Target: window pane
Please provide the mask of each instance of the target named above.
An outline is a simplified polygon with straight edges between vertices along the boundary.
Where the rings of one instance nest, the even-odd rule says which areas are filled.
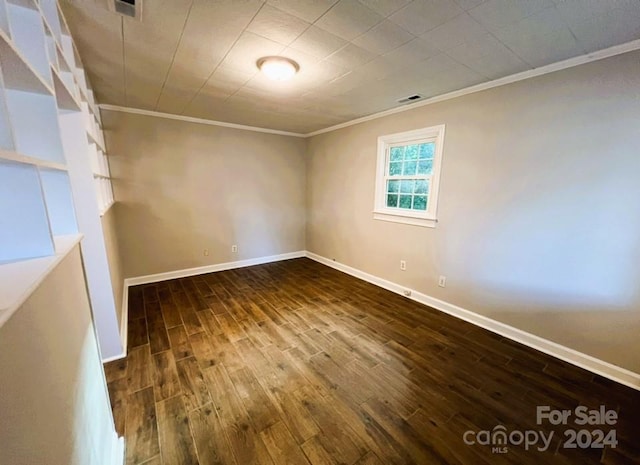
[[[419,158],[422,159],[432,159],[434,158],[435,150],[435,143],[431,142],[431,143],[420,144],[419,149]]]
[[[419,146],[417,145],[407,145],[405,149],[405,160],[417,160],[418,158],[419,150]]]
[[[390,161],[402,161],[403,159],[403,155],[405,148],[406,147],[392,147],[390,150]]]
[[[398,195],[392,194],[388,194],[387,197],[387,207],[390,207],[397,208],[398,204]]]
[[[400,199],[399,206],[401,208],[411,209],[412,201],[412,196],[410,195],[400,195]]]
[[[427,194],[428,188],[428,181],[426,180],[417,180],[415,183],[415,188],[414,193],[417,194]]]
[[[429,160],[420,160],[418,163],[418,173],[416,173],[421,175],[424,174],[428,175],[433,174],[433,160],[431,159]]]
[[[405,175],[414,175],[416,174],[417,162],[415,161],[405,161],[403,165],[403,170],[402,174]]]
[[[389,166],[389,174],[390,176],[403,174],[402,173],[402,169],[403,163],[401,162],[391,162]]]
[[[397,193],[399,188],[400,181],[394,180],[389,180],[387,183],[387,192],[392,193]]]
[[[414,181],[412,180],[402,180],[401,183],[400,188],[400,192],[409,194],[413,193],[414,185]]]
[[[416,210],[426,210],[427,202],[427,196],[426,196],[417,195],[413,197],[413,209]]]

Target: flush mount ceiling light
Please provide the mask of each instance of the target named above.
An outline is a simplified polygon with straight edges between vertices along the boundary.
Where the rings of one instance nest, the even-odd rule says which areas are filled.
[[[294,61],[285,57],[275,56],[270,56],[268,57],[263,57],[257,61],[257,66],[266,77],[272,80],[283,81],[291,79],[299,70],[299,65]]]

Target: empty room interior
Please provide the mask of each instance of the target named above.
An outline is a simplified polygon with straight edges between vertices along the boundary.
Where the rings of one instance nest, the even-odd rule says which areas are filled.
[[[640,464],[640,0],[0,0],[0,465],[165,465]]]

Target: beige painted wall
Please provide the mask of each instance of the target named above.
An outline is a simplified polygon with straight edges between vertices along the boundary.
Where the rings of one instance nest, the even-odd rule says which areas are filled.
[[[120,246],[124,276],[132,277],[297,251],[305,249],[305,143],[302,139],[116,112],[104,111],[103,120],[116,200],[117,239]],[[239,253],[231,253],[232,244],[238,245]],[[209,257],[203,254],[203,249],[209,249]]]
[[[640,52],[635,52],[405,112],[311,138],[308,145],[307,176],[307,249],[313,252],[627,368],[640,372],[640,300],[638,279],[640,267]],[[446,133],[437,228],[432,229],[372,220],[377,136],[445,123]],[[436,286],[439,274],[447,276],[447,288]],[[407,260],[407,271],[399,271],[399,260]]]
[[[58,465],[103,465],[116,462],[111,456],[115,433],[104,376],[92,323],[79,250],[77,246],[45,279],[22,306],[0,329],[0,464],[21,465],[45,464]]]
[[[120,331],[125,330],[122,326],[122,314],[123,290],[124,278],[120,253],[120,248],[118,242],[116,226],[116,212],[117,204],[114,204],[102,217],[102,226],[103,230],[112,286],[114,295],[118,322],[120,326]]]

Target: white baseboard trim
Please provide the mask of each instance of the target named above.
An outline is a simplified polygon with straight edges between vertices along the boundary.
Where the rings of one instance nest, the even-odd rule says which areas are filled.
[[[125,358],[127,354],[126,353],[126,349],[121,353],[107,358],[103,358],[102,361],[103,364],[109,363],[111,362]]]
[[[120,327],[121,335],[120,333],[122,347],[122,351],[121,353],[107,358],[103,358],[102,361],[103,364],[118,360],[126,357],[127,353],[128,333],[128,288],[125,281],[123,288],[122,305]]]
[[[640,391],[640,374],[631,371],[527,332],[471,311],[405,287],[311,252],[307,251],[308,258],[403,296],[405,290],[410,290],[412,294],[408,298],[483,328],[517,342],[622,384]]]
[[[123,353],[102,361],[105,363],[127,357],[128,288],[134,285],[145,284],[215,272],[298,258],[307,257],[313,260],[403,296],[406,290],[410,290],[412,294],[408,298],[483,328],[517,342],[637,390],[640,390],[640,374],[631,371],[514,327],[455,305],[402,286],[392,282],[308,251],[299,251],[288,253],[212,265],[130,278],[125,279],[123,288],[122,333]]]
[[[285,260],[306,257],[306,250],[261,257],[198,267],[168,272],[130,278],[125,279],[125,287],[136,285],[145,284],[186,277],[246,267]]]
[[[111,464],[114,465],[124,465],[125,461],[125,448],[124,437],[118,437],[116,433],[114,433],[114,438],[112,447]]]
[[[157,282],[215,272],[246,267],[263,264],[286,260],[306,257],[307,251],[296,251],[282,254],[211,265],[168,272],[130,278],[124,279],[122,303],[121,329],[122,333],[121,336],[123,349],[122,353],[102,360],[103,363],[107,363],[127,357],[128,331],[128,290],[130,286]]]
[[[128,340],[128,286],[124,283],[122,292],[123,294],[122,298],[121,321],[121,338],[124,355],[126,356]]]

